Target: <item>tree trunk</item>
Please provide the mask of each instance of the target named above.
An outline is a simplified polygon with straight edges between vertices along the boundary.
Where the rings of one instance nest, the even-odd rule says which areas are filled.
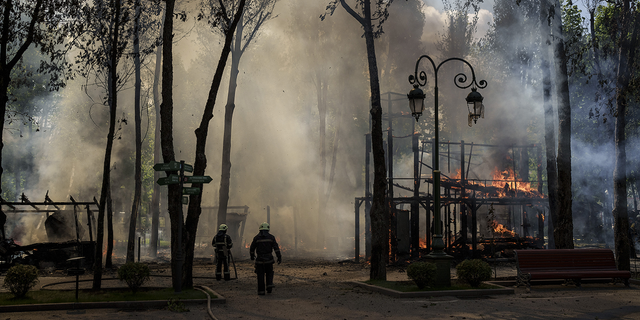
[[[207,163],[205,151],[206,151],[206,142],[210,120],[213,118],[213,111],[224,71],[231,49],[231,45],[235,31],[241,16],[244,10],[246,0],[241,0],[238,6],[237,11],[231,24],[225,35],[225,42],[221,54],[212,82],[200,125],[195,131],[196,139],[196,157],[194,167],[193,176],[204,175]],[[202,194],[190,196],[189,207],[188,213],[185,224],[186,244],[186,257],[184,283],[186,288],[193,287],[192,271],[195,239],[201,208]],[[198,184],[192,184],[193,187],[202,188],[202,183]]]
[[[553,225],[558,219],[558,178],[556,166],[556,156],[555,119],[553,109],[551,102],[551,89],[552,85],[551,78],[551,72],[549,60],[549,49],[546,45],[550,45],[550,30],[547,18],[548,10],[548,4],[547,0],[541,0],[540,23],[541,21],[541,36],[543,44],[541,67],[543,74],[543,100],[545,128],[545,146],[548,188],[549,208],[549,249],[555,248],[555,242],[553,241]]]
[[[166,0],[162,47],[163,52],[162,73],[162,102],[160,106],[161,144],[163,160],[166,163],[171,161],[175,161],[175,154],[173,142],[173,102],[172,98],[173,80],[172,48],[173,32],[173,15],[175,4],[175,0]],[[168,209],[170,218],[171,240],[171,253],[172,285],[175,291],[180,291],[182,287],[181,283],[182,267],[182,258],[181,253],[184,246],[179,245],[185,243],[178,240],[178,228],[181,216],[181,199],[180,188],[178,184],[168,185]]]
[[[107,244],[105,259],[105,268],[112,268],[113,262],[112,264],[113,249],[114,243],[113,220],[113,204],[112,197],[111,188],[109,187],[107,195],[107,208],[106,212],[107,220],[107,241],[106,246]]]
[[[565,50],[564,39],[561,16],[561,10],[555,10],[555,16],[553,22],[554,29],[553,31],[556,41],[554,48],[554,53],[556,65],[556,86],[558,109],[559,130],[558,131],[558,156],[557,160],[558,180],[558,220],[554,220],[554,238],[557,249],[574,249],[573,236],[572,199],[571,156],[571,109],[567,70],[567,58]],[[561,8],[560,0],[555,0],[555,8]]]
[[[142,185],[141,166],[142,149],[140,100],[141,88],[141,70],[139,43],[139,34],[141,7],[140,0],[135,0],[134,39],[133,43],[134,49],[135,84],[134,118],[135,116],[135,144],[136,148],[135,165],[135,184],[134,197],[132,206],[130,219],[128,240],[127,245],[126,262],[134,262],[135,241],[136,229],[136,223],[139,213],[141,202]]]
[[[380,93],[378,71],[371,18],[371,5],[369,0],[364,1],[364,32],[366,44],[368,65],[370,79],[371,101],[372,106],[370,111],[372,118],[372,150],[374,161],[374,171],[373,198],[371,210],[371,220],[372,244],[370,278],[372,280],[386,280],[386,265],[388,261],[389,249],[389,221],[388,223],[389,210],[386,200],[386,189],[387,185],[382,126],[382,110],[380,98]]]
[[[633,67],[636,62],[636,47],[640,25],[640,16],[631,9],[629,0],[624,0],[622,10],[618,65],[616,81],[616,101],[615,146],[615,164],[613,176],[614,186],[613,199],[614,236],[616,264],[619,270],[630,270],[630,255],[629,226],[627,196],[626,157],[626,137],[625,133],[626,121],[626,116],[629,100],[635,88],[630,86]]]
[[[102,255],[104,235],[104,222],[105,210],[107,206],[107,201],[110,201],[110,177],[111,157],[113,145],[115,129],[117,105],[117,83],[118,79],[117,70],[117,45],[119,38],[120,14],[121,4],[120,0],[115,0],[115,11],[113,33],[110,55],[111,55],[110,64],[108,67],[109,77],[109,85],[108,100],[110,113],[109,126],[103,169],[103,178],[99,204],[98,221],[96,240],[96,252],[94,267],[93,290],[100,290],[102,277]]]
[[[222,159],[221,164],[221,177],[219,191],[219,202],[217,220],[218,225],[226,222],[227,206],[228,206],[230,185],[231,165],[230,157],[231,151],[231,142],[233,113],[235,109],[235,98],[237,86],[237,80],[239,72],[239,62],[242,55],[241,45],[243,29],[243,20],[241,15],[235,34],[234,48],[230,51],[231,57],[231,66],[227,102],[225,108],[225,112],[223,138]]]
[[[154,163],[158,163],[162,162],[161,143],[161,131],[160,133],[161,119],[160,112],[161,98],[159,90],[161,69],[162,67],[162,46],[158,46],[156,50],[156,61],[153,85],[153,92],[155,111],[155,124],[154,147]],[[154,175],[153,192],[151,202],[151,211],[152,221],[150,247],[150,255],[153,259],[157,257],[158,245],[158,235],[160,211],[160,185],[156,182],[160,177],[160,171],[154,171]],[[164,23],[164,14],[162,19]]]

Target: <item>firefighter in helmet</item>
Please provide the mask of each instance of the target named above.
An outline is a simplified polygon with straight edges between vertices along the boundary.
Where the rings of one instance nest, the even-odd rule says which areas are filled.
[[[269,233],[270,227],[268,223],[265,222],[260,225],[258,234],[254,238],[250,246],[250,256],[251,260],[255,260],[255,273],[257,274],[258,286],[258,295],[265,295],[265,276],[266,278],[266,292],[271,293],[274,287],[273,282],[274,273],[273,266],[275,262],[272,254],[272,250],[277,255],[277,263],[280,264],[282,260],[281,252],[274,236]]]
[[[224,265],[224,281],[230,280],[230,273],[228,261],[230,252],[229,251],[233,246],[231,237],[226,233],[229,227],[225,224],[220,224],[218,233],[214,237],[212,243],[214,247],[216,260],[216,280],[221,280],[222,276],[222,268]]]

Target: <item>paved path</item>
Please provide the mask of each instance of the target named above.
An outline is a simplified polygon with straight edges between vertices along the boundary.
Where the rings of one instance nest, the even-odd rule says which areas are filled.
[[[530,294],[519,287],[514,295],[487,296],[477,299],[460,299],[452,297],[426,298],[393,298],[350,285],[346,280],[359,280],[368,278],[368,266],[351,263],[342,263],[327,261],[286,261],[281,265],[276,265],[275,291],[268,296],[258,296],[251,261],[239,261],[237,265],[239,279],[226,282],[203,278],[194,279],[195,285],[205,285],[222,294],[227,300],[227,304],[211,306],[212,312],[217,319],[306,319],[523,319],[640,319],[640,287],[636,285],[627,288],[619,284],[615,285],[606,283],[584,284],[582,288],[558,285],[539,285],[533,287]],[[91,319],[99,320],[150,319],[211,319],[204,305],[189,306],[190,312],[177,313],[166,310],[143,310],[139,311],[107,309],[95,310],[85,310],[85,314],[71,314],[66,311],[9,313],[0,315],[0,320]],[[387,275],[390,280],[403,280],[407,277],[402,269],[390,268]],[[194,275],[204,277],[214,275],[211,266],[200,266],[194,270]],[[511,267],[507,266],[498,272],[509,273]],[[170,278],[160,278],[153,281],[170,281]]]

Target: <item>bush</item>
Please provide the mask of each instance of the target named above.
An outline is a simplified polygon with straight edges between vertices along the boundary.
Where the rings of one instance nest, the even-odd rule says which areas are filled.
[[[435,278],[437,269],[435,264],[427,262],[413,262],[408,266],[407,270],[407,274],[409,278],[413,280],[420,289],[433,285]]]
[[[150,269],[146,264],[133,262],[128,262],[119,268],[117,272],[118,277],[121,281],[125,281],[130,289],[135,293],[144,283],[150,279]]]
[[[467,283],[475,288],[480,286],[482,281],[486,281],[491,279],[492,271],[490,265],[486,262],[479,259],[473,259],[469,260],[466,260],[457,265],[456,270],[457,277],[461,280]]]
[[[18,264],[8,269],[4,281],[3,287],[7,288],[15,297],[20,298],[24,297],[29,290],[35,286],[38,282],[38,271],[36,267],[29,265],[24,265]]]

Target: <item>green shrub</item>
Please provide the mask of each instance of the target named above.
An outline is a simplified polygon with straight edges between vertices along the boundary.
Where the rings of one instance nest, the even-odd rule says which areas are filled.
[[[35,286],[38,282],[38,271],[36,267],[29,265],[24,265],[18,264],[8,269],[4,281],[3,287],[7,288],[15,297],[19,298],[24,297],[29,290]]]
[[[413,262],[408,266],[407,270],[407,274],[409,278],[413,280],[420,289],[433,285],[435,278],[437,269],[435,264],[427,262]]]
[[[117,272],[118,278],[122,281],[126,282],[129,288],[135,293],[146,281],[150,279],[150,269],[146,264],[133,262],[128,262],[119,268]]]
[[[472,259],[470,260],[465,260],[458,264],[456,268],[456,272],[458,279],[462,280],[470,285],[475,288],[480,286],[482,281],[486,281],[491,279],[492,271],[490,265],[486,262],[479,259]]]

